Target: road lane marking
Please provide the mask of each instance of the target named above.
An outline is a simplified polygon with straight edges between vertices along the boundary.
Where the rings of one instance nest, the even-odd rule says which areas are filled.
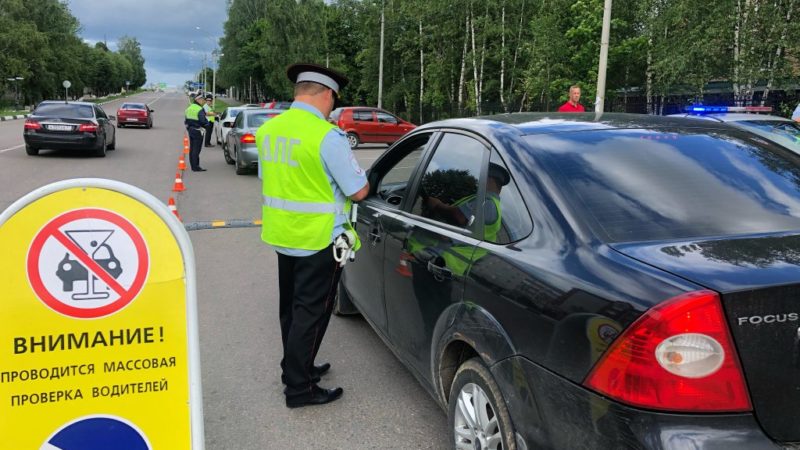
[[[3,153],[17,149],[21,148],[25,146],[25,144],[21,144],[16,146],[0,150],[0,154]]]

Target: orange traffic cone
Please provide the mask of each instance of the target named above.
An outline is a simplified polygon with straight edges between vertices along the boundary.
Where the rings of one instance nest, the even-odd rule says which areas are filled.
[[[183,153],[185,154],[189,154],[189,142],[188,135],[184,135],[183,144]]]
[[[178,170],[182,171],[186,169],[186,166],[185,159],[182,154],[181,154],[179,158],[178,165]]]
[[[405,252],[401,252],[399,256],[399,260],[398,264],[395,269],[397,273],[404,277],[412,277],[412,273],[410,269],[408,261],[414,259],[413,256]]]
[[[175,181],[173,189],[173,192],[180,192],[185,191],[186,187],[185,189],[180,170],[176,172]]]
[[[173,197],[169,197],[168,202],[168,207],[173,214],[177,217],[179,221],[183,221],[177,210],[177,207],[175,201]]]

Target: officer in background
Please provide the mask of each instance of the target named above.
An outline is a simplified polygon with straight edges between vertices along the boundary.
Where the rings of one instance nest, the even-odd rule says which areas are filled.
[[[294,101],[289,110],[265,122],[256,132],[256,142],[259,154],[259,176],[263,181],[262,240],[273,247],[278,255],[280,301],[279,311],[284,354],[281,364],[287,408],[328,403],[342,396],[343,388],[325,389],[316,385],[320,378],[330,368],[330,364],[314,365],[315,359],[328,325],[342,267],[335,260],[333,242],[348,229],[355,238],[354,249],[358,248],[357,235],[353,232],[348,218],[352,201],[359,201],[367,196],[369,187],[364,170],[359,166],[350,148],[344,132],[326,120],[333,109],[340,91],[349,82],[344,75],[316,64],[294,64],[287,69],[287,75],[295,87]]]
[[[198,172],[207,171],[199,166],[199,156],[203,143],[203,131],[208,124],[203,106],[206,103],[202,93],[198,93],[195,97],[193,102],[187,108],[185,112],[185,123],[189,138],[190,144],[190,165],[192,171]]]
[[[211,93],[207,93],[205,97],[205,105],[203,105],[203,109],[206,115],[208,123],[205,127],[205,147],[214,147],[214,144],[210,141],[214,131],[214,125],[216,114],[214,111],[213,101],[214,103],[214,97]]]

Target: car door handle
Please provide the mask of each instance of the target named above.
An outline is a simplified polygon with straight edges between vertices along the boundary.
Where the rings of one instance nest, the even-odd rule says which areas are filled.
[[[447,279],[452,279],[452,271],[449,269],[440,265],[437,265],[433,260],[428,262],[427,267],[428,271],[432,273],[437,281],[443,281]]]
[[[381,239],[381,235],[380,231],[378,227],[374,227],[370,230],[369,235],[371,244],[377,244]]]

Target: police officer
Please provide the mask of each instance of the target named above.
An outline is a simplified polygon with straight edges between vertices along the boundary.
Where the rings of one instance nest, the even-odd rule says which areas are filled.
[[[203,106],[206,103],[202,93],[198,93],[195,97],[193,102],[187,108],[185,112],[185,123],[189,138],[190,144],[190,162],[191,170],[197,172],[207,171],[199,166],[199,156],[203,143],[203,130],[208,124]]]
[[[214,130],[214,125],[216,114],[213,105],[214,97],[211,93],[207,93],[205,97],[205,105],[203,105],[203,109],[206,115],[209,124],[205,126],[205,147],[214,147],[211,140]]]
[[[338,399],[343,393],[342,388],[324,389],[316,384],[331,365],[327,363],[315,366],[315,358],[328,325],[341,270],[335,259],[333,241],[347,230],[352,230],[348,218],[351,202],[364,199],[370,190],[364,171],[356,161],[343,131],[326,120],[333,109],[340,91],[349,82],[344,75],[316,64],[294,64],[287,69],[287,74],[294,87],[295,97],[290,109],[264,123],[255,134],[259,156],[259,176],[263,181],[262,240],[273,247],[278,255],[280,301],[279,311],[284,354],[281,364],[287,408],[327,403]]]

